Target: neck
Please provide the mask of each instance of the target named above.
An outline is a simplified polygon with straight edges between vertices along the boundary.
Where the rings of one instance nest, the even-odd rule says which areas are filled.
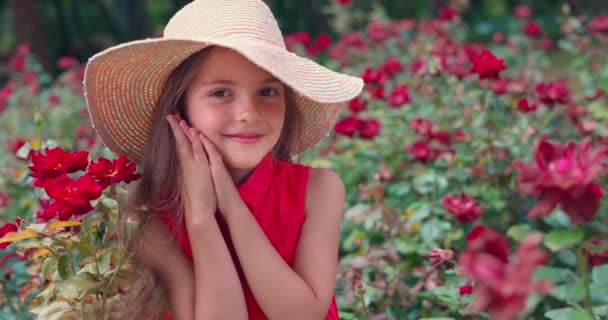
[[[252,174],[253,170],[253,168],[249,169],[238,169],[228,168],[229,173],[235,185],[238,186],[248,179],[248,177]]]

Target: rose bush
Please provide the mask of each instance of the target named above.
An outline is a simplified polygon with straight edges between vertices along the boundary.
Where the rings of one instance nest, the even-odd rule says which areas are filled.
[[[470,42],[458,8],[443,8],[435,19],[390,21],[379,6],[366,21],[350,1],[335,1],[326,10],[333,15],[339,39],[300,32],[285,35],[288,48],[348,73],[360,75],[366,81],[363,94],[350,102],[328,139],[302,155],[301,162],[338,171],[347,188],[347,204],[341,238],[337,296],[343,319],[518,319],[601,319],[608,313],[608,204],[605,195],[608,148],[608,41],[605,15],[590,17],[560,16],[560,37],[547,38],[547,29],[527,6],[516,7],[514,23],[495,33],[489,43]],[[97,140],[86,115],[81,86],[83,67],[71,57],[63,57],[57,64],[66,71],[55,80],[44,74],[25,45],[18,48],[9,62],[12,78],[0,91],[0,124],[5,128],[0,139],[7,151],[1,155],[0,211],[3,223],[0,229],[0,275],[3,279],[0,318],[32,318],[35,314],[80,319],[84,312],[113,318],[134,274],[129,258],[121,255],[119,236],[120,205],[125,185],[139,178],[136,166],[123,157],[114,157]],[[127,220],[132,233],[138,223]]]

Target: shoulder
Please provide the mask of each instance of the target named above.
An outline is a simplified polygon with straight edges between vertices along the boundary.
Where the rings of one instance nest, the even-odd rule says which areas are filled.
[[[308,183],[306,201],[306,208],[309,209],[321,202],[335,202],[340,205],[344,204],[345,194],[345,187],[341,178],[336,172],[330,169],[320,168],[311,168],[308,179]]]

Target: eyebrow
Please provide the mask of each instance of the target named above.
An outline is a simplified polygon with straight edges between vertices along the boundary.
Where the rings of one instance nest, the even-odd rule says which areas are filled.
[[[202,86],[206,86],[218,84],[229,85],[233,85],[237,83],[236,81],[225,79],[217,79],[202,83]],[[263,84],[267,84],[275,82],[281,82],[276,77],[270,76],[272,77],[268,78],[261,83]]]

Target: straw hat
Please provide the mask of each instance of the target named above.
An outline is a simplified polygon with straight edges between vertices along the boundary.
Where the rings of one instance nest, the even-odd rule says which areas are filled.
[[[299,56],[287,50],[276,20],[267,5],[261,0],[195,0],[178,11],[170,20],[164,30],[163,37],[129,42],[112,47],[93,56],[87,64],[84,81],[86,101],[92,123],[104,144],[115,153],[125,155],[132,161],[141,164],[151,128],[153,111],[169,75],[187,57],[208,46],[215,45],[233,49],[286,84],[295,91],[297,106],[303,115],[302,130],[289,154],[296,155],[316,144],[326,136],[337,120],[342,106],[361,92],[364,83],[361,79],[332,71],[308,59]]]

